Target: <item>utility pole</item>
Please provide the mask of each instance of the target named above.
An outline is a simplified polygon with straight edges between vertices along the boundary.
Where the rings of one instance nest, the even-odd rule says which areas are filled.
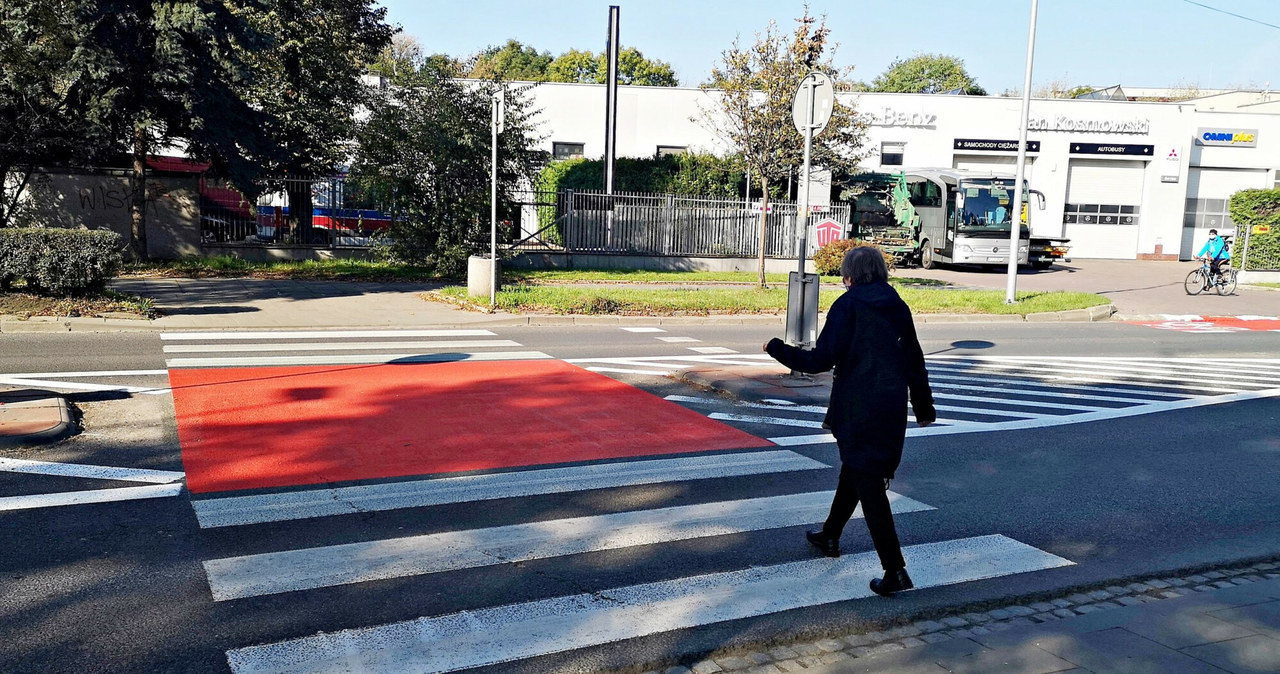
[[[504,95],[504,90],[500,88],[493,96],[491,103],[491,240],[490,268],[491,272],[490,298],[491,310],[496,309],[496,291],[498,283],[498,263],[496,247],[497,214],[498,156],[498,141],[499,135],[504,129],[505,106]]]
[[[1006,294],[1006,304],[1015,304],[1021,227],[1028,205],[1023,202],[1024,183],[1028,129],[1030,96],[1037,18],[1038,0],[1031,0],[1030,22],[1022,99],[1016,170],[1012,196],[1017,206],[1013,211],[1015,216],[1010,225],[1010,240]],[[1027,218],[1028,227],[1031,221]]]

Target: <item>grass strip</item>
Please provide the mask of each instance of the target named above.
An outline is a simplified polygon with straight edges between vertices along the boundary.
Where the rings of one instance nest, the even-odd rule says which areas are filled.
[[[0,293],[0,313],[25,318],[36,316],[73,317],[98,317],[115,314],[135,315],[142,318],[155,318],[157,314],[152,299],[107,290],[100,293],[66,297],[53,297],[16,290],[11,292]]]
[[[619,287],[588,287],[522,285],[505,288],[497,294],[497,308],[514,313],[650,315],[773,314],[784,312],[786,307],[786,288],[732,288],[718,287],[663,289]],[[898,291],[914,313],[1019,314],[1060,311],[1108,304],[1110,300],[1099,295],[1071,292],[1023,292],[1018,294],[1019,303],[1011,305],[1004,303],[1004,290],[955,290],[899,286]],[[448,286],[424,296],[479,310],[488,310],[487,298],[468,298],[466,287]],[[823,290],[819,297],[820,310],[827,310],[840,294],[840,290]]]
[[[127,265],[120,275],[124,278],[251,278],[269,280],[325,280],[379,282],[420,282],[441,280],[433,269],[385,262],[354,259],[256,262],[229,256],[219,256]]]

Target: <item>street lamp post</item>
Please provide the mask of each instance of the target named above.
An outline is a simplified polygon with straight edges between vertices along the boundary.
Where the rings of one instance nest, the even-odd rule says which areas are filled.
[[[1010,224],[1010,238],[1006,295],[1005,301],[1009,304],[1015,303],[1021,228],[1028,204],[1022,200],[1025,171],[1027,138],[1028,132],[1030,96],[1032,76],[1034,49],[1037,21],[1038,0],[1031,0],[1030,24],[1023,86],[1017,161],[1013,191],[1017,205],[1014,211],[1015,217]]]

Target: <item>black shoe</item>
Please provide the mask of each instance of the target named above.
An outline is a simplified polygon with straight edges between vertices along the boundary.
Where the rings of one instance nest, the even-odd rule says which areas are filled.
[[[877,594],[883,596],[892,596],[895,592],[912,589],[915,586],[904,568],[894,571],[887,571],[883,579],[872,579],[870,582],[870,589]]]
[[[840,556],[839,543],[839,539],[830,537],[820,529],[806,532],[806,537],[809,542],[826,556],[835,558]]]

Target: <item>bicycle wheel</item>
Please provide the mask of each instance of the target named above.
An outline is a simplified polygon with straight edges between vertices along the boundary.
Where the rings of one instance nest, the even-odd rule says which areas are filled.
[[[1207,284],[1207,277],[1201,269],[1197,269],[1190,272],[1186,278],[1184,285],[1186,293],[1190,295],[1197,295],[1204,291]]]
[[[1237,284],[1236,274],[1235,270],[1229,269],[1224,269],[1221,273],[1221,277],[1217,286],[1217,291],[1219,295],[1229,295],[1233,294],[1236,288]]]

